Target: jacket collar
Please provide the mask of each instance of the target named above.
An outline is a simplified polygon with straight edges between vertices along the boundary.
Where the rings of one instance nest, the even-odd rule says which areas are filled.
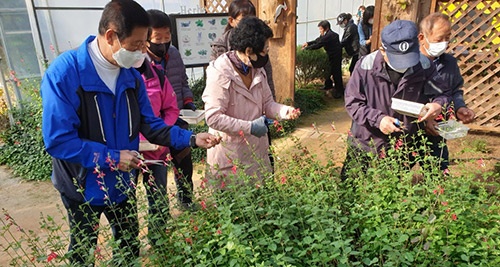
[[[111,94],[111,92],[104,83],[99,76],[95,68],[89,53],[88,48],[89,43],[93,41],[97,37],[91,35],[83,42],[77,50],[77,69],[80,79],[80,83],[82,87],[85,91],[93,91],[98,92],[107,93]],[[136,78],[133,73],[136,72],[138,77],[140,78],[139,73],[134,69],[127,69],[121,68],[117,80],[115,95],[118,95],[130,87],[134,88]],[[81,79],[81,77],[85,77],[85,79]]]
[[[241,78],[239,74],[232,64],[227,54],[222,54],[217,60],[213,61],[213,67],[223,75],[229,79],[235,84],[231,88],[251,101],[255,103],[260,103],[254,97],[251,93],[251,90],[258,85],[263,82],[268,82],[265,78],[264,69],[262,68],[251,68],[252,76],[253,77],[251,85],[248,89]]]

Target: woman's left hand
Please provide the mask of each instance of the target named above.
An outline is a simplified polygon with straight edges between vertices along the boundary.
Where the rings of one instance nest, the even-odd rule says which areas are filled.
[[[287,114],[287,119],[292,119],[290,120],[297,119],[301,114],[300,108],[289,107]]]

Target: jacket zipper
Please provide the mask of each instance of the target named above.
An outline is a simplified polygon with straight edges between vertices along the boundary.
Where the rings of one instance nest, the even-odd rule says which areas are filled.
[[[99,120],[100,127],[102,135],[103,141],[106,142],[107,142],[104,132],[103,128],[102,119],[101,117],[99,105],[97,99],[97,95],[95,95],[94,98],[95,103],[97,111],[97,113]]]
[[[132,135],[132,119],[131,114],[130,103],[128,94],[126,94],[127,106],[128,110],[129,122],[129,139]]]

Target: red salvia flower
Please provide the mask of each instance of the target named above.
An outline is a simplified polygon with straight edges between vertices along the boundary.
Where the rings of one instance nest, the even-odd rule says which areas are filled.
[[[49,262],[57,258],[59,256],[54,252],[52,251],[47,257],[47,262]]]

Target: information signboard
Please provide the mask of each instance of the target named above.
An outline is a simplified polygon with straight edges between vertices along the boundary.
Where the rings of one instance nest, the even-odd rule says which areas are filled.
[[[172,22],[172,44],[177,47],[180,53],[186,67],[198,67],[208,65],[210,59],[211,49],[210,44],[222,36],[228,23],[228,17],[227,13],[222,13],[220,14],[175,14],[169,15]]]

